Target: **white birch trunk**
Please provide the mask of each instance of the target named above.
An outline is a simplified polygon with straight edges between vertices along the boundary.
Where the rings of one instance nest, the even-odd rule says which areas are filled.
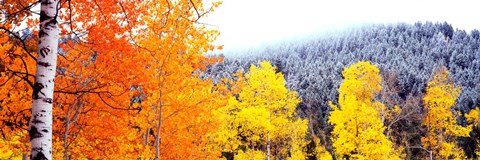
[[[32,96],[32,115],[30,123],[29,132],[31,144],[31,160],[52,160],[52,124],[53,120],[52,113],[52,109],[54,86],[54,81],[55,75],[59,35],[58,20],[58,15],[60,4],[60,0],[41,0],[39,40],[35,80]]]

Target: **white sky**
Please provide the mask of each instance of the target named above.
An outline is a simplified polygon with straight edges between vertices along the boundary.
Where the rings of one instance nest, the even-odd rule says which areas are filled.
[[[434,22],[440,21],[441,22],[446,21],[456,28],[468,30],[475,29],[480,29],[480,1],[468,0],[447,1],[445,0],[399,0],[395,1],[389,0],[223,0],[223,4],[202,21],[212,25],[222,33],[216,43],[223,44],[225,51],[248,48],[267,44],[273,41],[277,41],[300,35],[306,35],[348,26],[366,23],[381,23],[402,22],[413,23],[419,21],[423,22],[427,20]]]

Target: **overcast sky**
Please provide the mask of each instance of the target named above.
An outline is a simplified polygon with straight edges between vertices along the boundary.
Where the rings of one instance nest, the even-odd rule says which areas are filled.
[[[441,22],[446,21],[456,28],[468,30],[475,29],[480,29],[480,1],[468,0],[447,1],[443,0],[403,0],[399,1],[383,0],[223,0],[223,4],[210,15],[203,22],[213,25],[214,28],[220,30],[221,34],[217,41],[218,44],[224,44],[225,51],[249,48],[301,35],[307,35],[349,26],[367,23],[389,23],[402,22],[413,23],[419,21],[423,21]]]

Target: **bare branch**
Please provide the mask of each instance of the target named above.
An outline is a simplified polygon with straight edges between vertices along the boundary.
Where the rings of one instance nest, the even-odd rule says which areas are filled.
[[[114,109],[123,110],[139,110],[142,108],[131,108],[133,109],[127,108],[119,108],[111,105],[103,99],[103,98],[100,93],[97,93],[98,96],[104,104],[105,104],[109,107]]]

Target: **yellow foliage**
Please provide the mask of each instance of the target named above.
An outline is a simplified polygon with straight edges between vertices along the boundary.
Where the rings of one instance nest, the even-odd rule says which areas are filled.
[[[24,131],[20,131],[18,132],[9,139],[4,138],[0,138],[0,159],[2,159],[21,160],[24,152],[25,154],[26,152],[27,144],[25,144],[26,134],[27,136],[27,132],[25,129]]]
[[[440,148],[438,152],[439,157],[441,157],[447,159],[453,159],[457,160],[466,159],[466,157],[464,154],[462,149],[453,142],[444,142],[440,144]]]
[[[480,108],[478,107],[474,108],[476,109],[469,110],[471,111],[467,114],[465,116],[467,120],[467,123],[474,124],[472,125],[476,126],[480,125]]]
[[[468,136],[472,129],[472,124],[465,127],[456,124],[456,117],[452,114],[451,108],[454,104],[461,91],[460,86],[455,86],[449,77],[449,73],[444,66],[434,71],[433,80],[429,82],[424,100],[424,107],[426,108],[427,112],[423,120],[423,125],[427,127],[427,133],[425,137],[422,137],[422,145],[427,149],[432,151],[435,156],[440,159],[461,159],[465,158],[463,152],[460,147],[455,145],[456,139],[458,137],[464,137]]]
[[[229,99],[228,105],[219,109],[214,112],[215,117],[221,122],[220,129],[212,138],[215,142],[219,144],[225,152],[235,152],[240,149],[240,146],[244,146],[249,150],[254,148],[263,151],[266,155],[268,145],[277,147],[271,147],[271,156],[274,157],[301,159],[305,158],[304,147],[305,145],[304,138],[307,132],[307,121],[298,118],[296,114],[296,107],[300,100],[296,92],[290,91],[285,87],[286,83],[284,79],[283,74],[274,72],[277,69],[268,62],[264,61],[259,63],[259,66],[252,65],[245,77],[246,83],[242,88],[237,98],[233,97]]]
[[[398,154],[394,152],[392,143],[383,133],[385,128],[379,114],[380,107],[385,107],[380,102],[371,102],[375,96],[381,89],[381,78],[379,74],[379,69],[374,65],[369,62],[358,62],[345,69],[342,73],[344,77],[344,81],[339,89],[339,106],[329,102],[333,109],[331,113],[329,121],[334,127],[332,134],[333,147],[335,148],[335,151],[340,159],[348,158],[361,159],[399,159]]]
[[[348,98],[356,99],[367,102],[373,99],[376,94],[381,90],[381,78],[379,74],[379,70],[376,66],[372,65],[367,61],[360,61],[353,65],[348,68],[344,69],[342,73],[344,80],[343,85],[340,86],[339,93],[342,95],[339,97],[339,101],[344,101]]]
[[[264,152],[257,150],[253,150],[249,149],[245,152],[241,150],[235,155],[235,159],[244,160],[262,160],[266,159],[266,154]]]
[[[320,144],[320,140],[319,139],[315,139],[314,141],[316,145],[315,151],[314,155],[315,153],[317,160],[332,160],[333,158],[331,154],[326,150],[324,146]]]

